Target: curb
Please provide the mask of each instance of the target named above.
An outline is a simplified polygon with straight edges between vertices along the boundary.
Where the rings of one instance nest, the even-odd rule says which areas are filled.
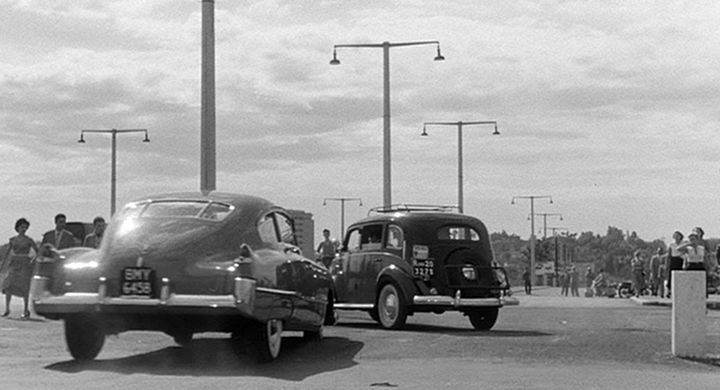
[[[657,306],[672,307],[672,300],[668,299],[652,299],[633,297],[628,298],[634,302],[642,306]],[[714,300],[707,300],[706,304],[708,309],[715,310],[720,310],[720,301]]]

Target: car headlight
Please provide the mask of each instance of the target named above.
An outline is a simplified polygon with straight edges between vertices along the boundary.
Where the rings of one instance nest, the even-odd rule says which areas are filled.
[[[477,276],[476,273],[475,268],[473,265],[467,264],[462,267],[462,273],[466,280],[476,280]]]

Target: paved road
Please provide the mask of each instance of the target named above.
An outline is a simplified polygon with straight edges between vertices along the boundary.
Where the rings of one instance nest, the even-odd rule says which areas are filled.
[[[361,389],[397,388],[402,389],[474,389],[479,387],[558,389],[594,388],[715,389],[720,386],[720,311],[710,311],[708,315],[708,358],[702,361],[681,360],[670,354],[670,310],[665,307],[642,306],[626,299],[559,297],[556,290],[545,289],[532,296],[520,296],[522,306],[503,309],[496,327],[490,332],[473,332],[466,318],[456,313],[411,316],[406,329],[399,331],[382,331],[363,313],[342,313],[339,325],[326,328],[326,338],[320,343],[304,343],[298,335],[285,336],[281,358],[269,365],[257,365],[244,355],[238,355],[222,334],[202,334],[186,350],[175,346],[170,338],[158,333],[132,332],[109,338],[97,361],[86,363],[73,362],[65,350],[61,322],[40,320],[22,321],[15,318],[0,320],[0,383],[3,389],[93,389],[102,387],[116,389],[212,389],[216,388]],[[18,306],[12,317],[20,313]]]

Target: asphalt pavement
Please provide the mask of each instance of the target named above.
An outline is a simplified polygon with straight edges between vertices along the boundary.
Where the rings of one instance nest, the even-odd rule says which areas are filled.
[[[672,299],[653,296],[646,296],[625,298],[589,297],[585,297],[585,288],[580,289],[580,297],[567,296],[561,295],[561,287],[539,286],[534,286],[531,295],[526,295],[522,289],[515,288],[513,291],[514,296],[520,301],[520,305],[534,307],[602,307],[610,305],[617,306],[617,301],[626,301],[631,304],[643,306],[659,306],[672,307]],[[712,294],[707,297],[707,307],[711,310],[720,310],[720,294]]]

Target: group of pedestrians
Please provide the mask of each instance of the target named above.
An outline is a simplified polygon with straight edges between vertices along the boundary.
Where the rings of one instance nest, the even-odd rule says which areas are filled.
[[[683,241],[683,234],[676,230],[673,235],[674,240],[669,246],[667,260],[667,271],[668,269],[666,296],[670,298],[672,283],[672,271],[684,270],[691,271],[702,271],[707,276],[709,272],[717,273],[718,267],[718,261],[720,257],[720,247],[717,248],[714,256],[710,251],[704,238],[704,233],[703,229],[699,227],[695,227],[688,235],[688,240]]]
[[[14,225],[17,235],[10,238],[8,245],[0,260],[0,289],[5,295],[5,310],[1,317],[8,317],[10,313],[10,305],[12,296],[22,297],[23,301],[23,311],[21,318],[25,319],[30,317],[29,305],[29,289],[36,258],[42,252],[35,241],[26,234],[31,224],[26,218],[19,218]],[[77,238],[66,228],[67,218],[62,212],[54,217],[55,228],[43,234],[40,246],[41,248],[50,247],[58,250],[80,245],[88,247],[96,248],[100,245],[105,229],[105,220],[101,217],[96,217],[93,222],[93,231],[82,238]]]
[[[579,283],[579,274],[575,266],[565,267],[567,268],[563,272],[558,275],[561,287],[561,295],[567,296],[570,294],[575,297],[579,297],[580,296],[578,287]]]
[[[655,254],[646,263],[644,253],[640,250],[636,251],[631,261],[633,290],[636,296],[640,296],[643,291],[649,290],[649,294],[654,296],[671,297],[672,277],[672,272],[684,270],[691,271],[716,272],[720,255],[720,246],[714,255],[708,250],[703,229],[695,226],[688,235],[688,239],[684,241],[684,234],[678,230],[673,233],[673,241],[669,244],[667,253],[664,260],[662,248],[658,248]]]

